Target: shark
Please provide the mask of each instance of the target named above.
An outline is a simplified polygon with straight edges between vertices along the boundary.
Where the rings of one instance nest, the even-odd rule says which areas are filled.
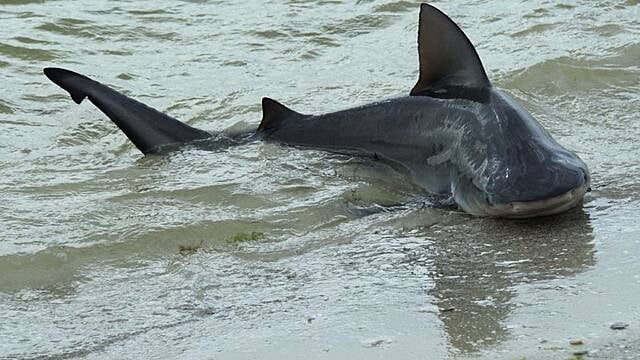
[[[339,111],[316,115],[299,113],[270,98],[262,98],[262,119],[256,130],[235,137],[248,141],[263,140],[301,148],[311,148],[372,158],[390,163],[427,193],[449,197],[462,210],[472,215],[506,218],[531,218],[558,214],[580,205],[589,189],[591,178],[587,165],[573,152],[560,145],[523,106],[505,92],[492,86],[475,47],[456,23],[434,6],[424,3],[420,7],[418,32],[419,79],[407,95],[383,100]],[[111,119],[143,154],[150,154],[184,144],[220,140],[219,136],[193,127],[149,107],[81,74],[59,68],[45,68],[44,73],[52,81],[67,91],[78,105],[87,98]]]

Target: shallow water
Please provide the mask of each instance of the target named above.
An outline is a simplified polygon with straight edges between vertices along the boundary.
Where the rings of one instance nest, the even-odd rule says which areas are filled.
[[[640,338],[640,182],[640,6],[637,1],[532,1],[519,4],[501,1],[433,2],[458,22],[474,42],[495,85],[511,93],[529,109],[559,142],[578,153],[591,168],[594,183],[583,208],[547,220],[509,221],[474,218],[459,211],[417,206],[364,216],[363,207],[410,202],[421,194],[392,169],[357,158],[258,143],[211,151],[187,149],[166,155],[142,157],[113,124],[87,102],[79,106],[41,74],[44,66],[61,66],[89,75],[194,126],[212,131],[255,128],[260,119],[260,98],[268,95],[306,113],[326,112],[408,92],[417,76],[416,35],[418,4],[410,1],[139,1],[3,0],[0,4],[0,85],[0,196],[0,358],[117,358],[387,358],[560,358],[572,352],[567,340],[581,337],[589,350],[620,336]],[[622,334],[608,329],[616,320],[631,325]]]

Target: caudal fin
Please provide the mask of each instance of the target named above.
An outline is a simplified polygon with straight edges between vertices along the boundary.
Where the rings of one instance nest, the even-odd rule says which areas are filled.
[[[159,147],[163,145],[185,143],[195,140],[208,138],[212,135],[205,131],[194,128],[126,96],[102,84],[80,74],[68,70],[57,68],[45,68],[44,73],[50,80],[68,92],[76,103],[80,104],[86,97],[112,120],[126,135],[142,153],[147,154],[157,151]]]

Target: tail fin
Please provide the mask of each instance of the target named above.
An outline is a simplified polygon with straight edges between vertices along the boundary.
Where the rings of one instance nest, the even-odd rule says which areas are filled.
[[[80,74],[71,71],[58,68],[45,68],[44,73],[49,79],[69,93],[74,101],[79,104],[86,97],[112,120],[126,135],[142,153],[147,154],[156,151],[160,145],[185,143],[190,141],[207,138],[211,136],[208,132],[191,127],[167,115],[163,114],[104,85]]]
[[[278,102],[265,96],[262,100],[263,117],[257,131],[270,131],[277,129],[282,121],[289,118],[301,118],[306,116],[292,110]]]

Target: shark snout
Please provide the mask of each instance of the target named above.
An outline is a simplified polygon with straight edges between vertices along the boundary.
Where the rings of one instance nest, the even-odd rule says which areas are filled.
[[[589,191],[590,177],[588,170],[584,167],[579,167],[570,171],[566,171],[562,176],[555,176],[555,182],[551,181],[547,182],[546,186],[543,184],[539,185],[533,181],[523,183],[531,187],[526,190],[519,193],[520,196],[509,199],[505,199],[504,195],[500,196],[495,196],[487,195],[485,199],[487,206],[486,212],[495,216],[513,218],[523,218],[545,216],[560,213],[576,206],[581,203],[585,193]]]
[[[452,185],[453,198],[459,206],[468,213],[481,216],[488,216],[508,218],[528,218],[545,216],[557,214],[575,207],[581,203],[585,194],[589,190],[590,182],[590,175],[586,166],[577,166],[568,170],[564,168],[562,173],[548,174],[546,178],[536,177],[532,175],[522,181],[508,177],[514,181],[498,183],[494,181],[489,189],[477,186],[473,181],[464,177],[458,177]]]

